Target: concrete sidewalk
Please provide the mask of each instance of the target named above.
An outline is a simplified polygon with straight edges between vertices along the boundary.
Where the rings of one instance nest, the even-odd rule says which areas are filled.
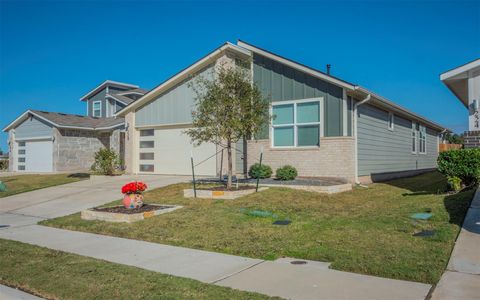
[[[29,294],[17,289],[11,288],[7,286],[3,285],[0,285],[0,299],[3,300],[39,300],[44,299],[33,295]]]
[[[0,238],[13,240],[86,256],[172,275],[194,279],[204,282],[291,299],[388,299],[392,300],[423,299],[427,296],[431,286],[426,284],[389,279],[331,270],[326,263],[309,261],[303,265],[293,265],[288,258],[275,261],[267,261],[192,249],[100,235],[59,229],[36,225],[20,226],[0,230]]]
[[[480,186],[476,192],[466,216],[446,270],[440,280],[432,294],[431,300],[463,299],[461,300],[480,299]]]

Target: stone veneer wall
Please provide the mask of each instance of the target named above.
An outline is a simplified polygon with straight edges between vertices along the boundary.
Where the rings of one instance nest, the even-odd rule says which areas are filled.
[[[276,168],[289,164],[293,166],[297,169],[299,176],[320,177],[332,177],[346,179],[351,182],[355,182],[355,158],[354,154],[355,148],[355,139],[352,137],[322,137],[320,140],[320,147],[315,149],[271,149],[269,140],[252,140],[247,142],[248,167],[257,162],[260,156],[261,147],[264,146],[263,162],[271,167],[275,173]]]
[[[464,134],[464,144],[465,148],[480,148],[480,131],[466,131]]]
[[[94,153],[101,148],[110,148],[110,133],[103,133],[84,130],[62,129],[54,129],[54,130],[54,170],[59,171],[85,171],[90,169],[94,161]]]

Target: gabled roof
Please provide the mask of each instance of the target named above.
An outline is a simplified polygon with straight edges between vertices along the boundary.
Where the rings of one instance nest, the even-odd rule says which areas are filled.
[[[108,94],[106,95],[107,99],[109,97],[114,99],[126,105],[129,105],[131,103],[137,101],[133,99],[122,95],[116,94]]]
[[[92,130],[109,130],[120,126],[124,124],[124,118],[97,118],[85,116],[70,114],[32,110],[28,110],[3,129],[5,132],[17,126],[31,116],[34,116],[57,128],[75,129]]]
[[[127,106],[120,111],[116,113],[116,116],[124,116],[127,112],[132,110],[152,100],[170,88],[174,86],[182,81],[186,79],[191,75],[199,71],[204,67],[213,62],[222,55],[221,54],[228,50],[243,55],[250,56],[250,51],[233,44],[228,41],[221,46],[211,52],[193,64],[177,73],[147,93],[136,101]]]
[[[140,86],[136,85],[125,83],[108,80],[107,80],[80,98],[81,101],[84,101],[89,97],[93,95],[107,86],[114,86],[124,88],[134,89],[138,89],[139,87]]]
[[[480,58],[457,67],[445,72],[440,75],[440,79],[465,106],[468,107],[468,84],[469,72],[480,72]]]

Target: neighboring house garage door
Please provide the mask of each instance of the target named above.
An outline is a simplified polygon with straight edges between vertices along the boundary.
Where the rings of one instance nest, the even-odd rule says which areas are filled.
[[[45,141],[25,141],[25,161],[24,163],[25,167],[25,171],[36,172],[49,172],[53,171],[53,162],[52,164],[53,154],[52,150],[53,148],[53,144],[51,140]],[[19,161],[19,167],[21,164]]]
[[[195,168],[196,175],[216,175],[216,159],[214,155],[217,147],[213,144],[203,144],[200,146],[194,147],[191,142],[190,137],[183,133],[186,128],[177,128],[173,129],[156,129],[140,130],[140,163],[139,172],[151,172],[159,174],[191,175],[191,164],[190,157],[193,149],[194,163],[197,164],[203,162]]]

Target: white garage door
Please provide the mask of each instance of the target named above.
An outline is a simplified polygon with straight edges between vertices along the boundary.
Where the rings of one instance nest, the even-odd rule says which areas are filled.
[[[153,171],[153,173],[162,174],[191,175],[191,164],[190,160],[191,152],[193,150],[194,162],[196,164],[205,161],[194,168],[196,175],[216,175],[216,156],[210,157],[216,153],[216,146],[213,144],[203,144],[197,147],[192,145],[189,137],[183,132],[186,128],[176,128],[174,129],[154,129],[153,136],[149,136],[147,130],[140,134],[140,172],[146,172]],[[153,170],[150,168],[153,164]]]
[[[53,145],[52,141],[48,140],[49,141],[27,141],[25,144],[25,170],[33,172],[51,172],[53,169],[53,165],[52,161],[53,159],[53,155],[52,148],[53,150]]]

